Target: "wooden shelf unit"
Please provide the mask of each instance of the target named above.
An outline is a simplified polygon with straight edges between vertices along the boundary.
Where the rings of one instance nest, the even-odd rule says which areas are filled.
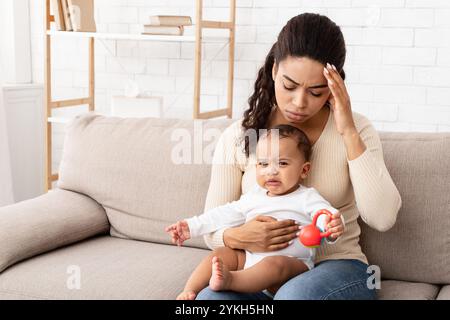
[[[56,21],[50,11],[50,0],[45,0],[45,40],[44,95],[45,116],[46,132],[46,162],[45,175],[46,179],[45,186],[46,191],[52,189],[52,183],[58,180],[58,175],[52,172],[52,123],[68,123],[68,118],[52,117],[52,110],[60,108],[87,105],[89,111],[95,111],[95,39],[119,40],[195,42],[194,94],[193,109],[193,119],[208,119],[223,116],[232,117],[233,90],[235,43],[235,32],[236,0],[230,0],[230,21],[215,21],[203,20],[203,0],[196,0],[195,36],[176,36],[108,33],[76,32],[56,31],[51,29],[51,25]],[[52,63],[51,42],[53,36],[59,36],[81,38],[86,38],[89,43],[89,96],[82,98],[56,101],[52,100],[52,78],[51,69]],[[201,112],[200,107],[201,84],[202,42],[216,42],[224,39],[229,40],[227,95],[227,107],[209,112]],[[203,37],[203,29],[229,29],[229,37]]]

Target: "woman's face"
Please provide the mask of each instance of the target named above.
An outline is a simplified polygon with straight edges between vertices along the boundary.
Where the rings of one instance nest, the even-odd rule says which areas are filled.
[[[275,83],[275,92],[277,104],[279,110],[288,123],[297,124],[301,124],[306,122],[317,114],[326,103],[330,96],[330,91],[328,87],[327,81],[323,74],[324,65],[314,60],[304,57],[295,57],[289,56],[273,67],[272,76]]]

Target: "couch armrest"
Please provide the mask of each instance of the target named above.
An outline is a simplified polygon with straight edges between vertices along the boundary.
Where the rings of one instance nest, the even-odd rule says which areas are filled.
[[[11,265],[30,257],[100,234],[109,230],[109,223],[104,208],[91,198],[81,194],[61,189],[56,189],[37,198],[0,208],[0,273]]]

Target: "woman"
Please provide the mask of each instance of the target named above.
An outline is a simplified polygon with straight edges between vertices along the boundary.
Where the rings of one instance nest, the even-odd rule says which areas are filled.
[[[228,127],[219,139],[214,156],[210,185],[206,201],[206,210],[237,199],[251,188],[255,180],[254,154],[247,143],[238,143],[248,129],[266,129],[281,124],[290,124],[304,131],[312,142],[311,172],[304,184],[317,189],[324,198],[340,211],[341,217],[334,218],[344,220],[345,230],[336,229],[333,220],[327,225],[335,235],[343,235],[331,245],[332,238],[316,250],[315,268],[290,280],[278,290],[274,299],[376,299],[376,293],[367,286],[367,272],[368,262],[359,245],[360,228],[357,221],[358,216],[371,227],[379,231],[386,231],[394,225],[401,202],[400,195],[389,174],[384,163],[380,139],[375,129],[364,116],[352,112],[350,101],[344,82],[345,74],[343,69],[346,53],[344,38],[339,27],[327,17],[316,14],[305,13],[292,18],[281,31],[258,74],[253,94],[249,100],[249,108],[244,114],[244,118]],[[224,246],[256,252],[265,252],[286,247],[289,241],[296,238],[298,230],[293,221],[276,221],[272,218],[261,216],[241,226],[220,230],[204,238],[210,248]],[[268,299],[264,293],[245,294],[230,292],[214,292],[207,288],[199,293],[197,299]]]

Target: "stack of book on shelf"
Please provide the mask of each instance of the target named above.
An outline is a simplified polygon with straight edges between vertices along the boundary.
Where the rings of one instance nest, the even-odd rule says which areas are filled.
[[[149,24],[145,24],[143,30],[142,34],[155,35],[175,35],[180,36],[184,34],[184,26],[192,26],[192,20],[190,16],[161,15],[151,16]]]
[[[57,30],[62,31],[89,32],[96,32],[96,26],[94,18],[94,0],[51,0],[52,9]]]

